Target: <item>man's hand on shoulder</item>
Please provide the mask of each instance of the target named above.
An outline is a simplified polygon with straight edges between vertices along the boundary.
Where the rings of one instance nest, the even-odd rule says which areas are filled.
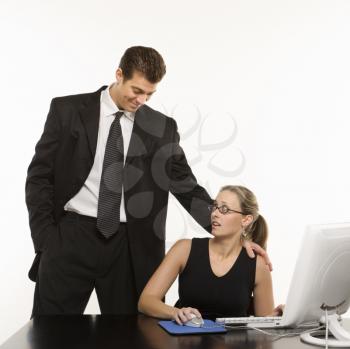
[[[245,248],[247,253],[250,258],[254,258],[255,256],[255,252],[263,258],[270,271],[273,271],[272,264],[267,253],[262,247],[255,243],[249,240],[245,240],[243,243],[243,247]]]

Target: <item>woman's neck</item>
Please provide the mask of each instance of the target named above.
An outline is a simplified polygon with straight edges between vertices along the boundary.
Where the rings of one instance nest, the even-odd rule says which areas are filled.
[[[218,258],[223,259],[230,257],[234,255],[238,255],[242,247],[241,239],[239,234],[236,235],[232,237],[215,237],[211,239],[209,243],[209,247],[212,253],[214,253]]]

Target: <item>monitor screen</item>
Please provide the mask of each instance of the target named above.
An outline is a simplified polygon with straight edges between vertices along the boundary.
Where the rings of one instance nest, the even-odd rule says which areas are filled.
[[[325,307],[327,307],[329,314],[336,313],[342,314],[346,312],[350,304],[350,223],[339,223],[335,224],[311,225],[307,227],[302,241],[290,286],[283,318],[284,325],[297,325],[305,322],[319,320],[324,314]]]

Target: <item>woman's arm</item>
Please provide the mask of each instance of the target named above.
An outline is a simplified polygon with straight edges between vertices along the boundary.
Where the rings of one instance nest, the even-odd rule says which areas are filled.
[[[255,285],[253,293],[254,297],[254,310],[255,316],[266,316],[274,314],[274,306],[273,291],[271,273],[263,258],[259,256],[257,256],[256,270]]]
[[[165,304],[162,300],[169,289],[177,277],[185,267],[191,248],[191,240],[185,239],[176,242],[168,252],[161,264],[146,285],[140,297],[138,304],[138,310],[147,315],[165,319],[174,319],[180,324],[191,319],[191,313],[199,317],[201,316],[197,309],[191,308],[185,308],[179,309]]]

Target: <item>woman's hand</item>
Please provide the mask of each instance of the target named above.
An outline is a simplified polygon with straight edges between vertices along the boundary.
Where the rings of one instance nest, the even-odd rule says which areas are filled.
[[[276,307],[275,308],[272,313],[271,316],[282,316],[284,311],[285,305],[283,304],[281,304]]]
[[[179,325],[183,325],[186,322],[191,320],[195,317],[201,318],[202,317],[200,313],[197,309],[189,307],[186,307],[182,308],[175,308],[175,311],[173,316],[173,320],[175,320]]]

